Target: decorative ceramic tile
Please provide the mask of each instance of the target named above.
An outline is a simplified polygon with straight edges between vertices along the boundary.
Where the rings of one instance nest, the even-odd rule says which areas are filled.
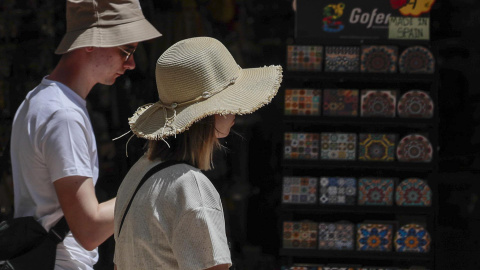
[[[357,137],[355,133],[321,133],[321,160],[356,160],[356,141]]]
[[[364,133],[359,134],[359,150],[358,159],[365,161],[394,161],[396,136],[395,134]]]
[[[427,183],[423,180],[418,178],[409,178],[404,180],[397,186],[396,191],[396,204],[400,206],[430,206],[432,202],[432,192],[430,188]]]
[[[358,182],[358,205],[392,205],[393,203],[394,179],[386,178],[360,178]]]
[[[327,205],[354,205],[356,201],[357,186],[355,178],[345,177],[321,177],[319,191],[320,189],[319,198],[319,203]]]
[[[431,98],[427,92],[419,90],[411,90],[402,95],[398,102],[397,110],[399,117],[410,118],[432,118],[434,110],[434,104]]]
[[[283,248],[317,249],[317,223],[311,222],[283,222]]]
[[[430,249],[431,238],[427,230],[421,226],[417,224],[408,224],[403,226],[396,232],[395,239],[395,250],[399,252],[414,252],[425,253],[429,251]]]
[[[326,46],[325,49],[325,71],[338,72],[358,72],[360,67],[360,47],[352,46]]]
[[[319,223],[318,230],[318,249],[323,250],[354,250],[354,224],[347,222],[337,222],[335,223]]]
[[[309,89],[286,89],[285,94],[285,115],[320,115],[321,94],[321,90]]]
[[[308,46],[292,45],[287,46],[287,69],[291,71],[322,71],[323,53],[323,46]]]
[[[428,139],[424,136],[417,134],[413,134],[405,136],[401,139],[397,147],[397,157],[398,161],[407,162],[430,162],[432,158],[433,153],[433,149],[431,144]]]
[[[395,117],[397,90],[361,90],[361,117]]]
[[[362,224],[357,224],[357,250],[362,251],[379,251],[386,252],[391,251],[392,247],[392,233],[393,229],[391,224],[380,224],[364,223]]]
[[[317,194],[318,178],[312,177],[283,177],[283,194],[282,201],[283,203],[304,204],[317,204]]]
[[[393,73],[397,72],[398,47],[394,46],[377,46],[374,45],[370,46],[362,46],[361,63],[361,72],[378,73]]]
[[[402,52],[399,58],[399,69],[401,73],[425,73],[429,74],[434,73],[435,67],[435,60],[432,53],[426,48],[422,46],[413,46],[409,47]]]
[[[323,114],[326,116],[358,116],[358,90],[354,89],[324,89],[323,92]]]
[[[315,133],[285,133],[284,136],[285,143],[284,146],[284,159],[305,159],[312,160],[318,159],[318,154],[319,134]]]

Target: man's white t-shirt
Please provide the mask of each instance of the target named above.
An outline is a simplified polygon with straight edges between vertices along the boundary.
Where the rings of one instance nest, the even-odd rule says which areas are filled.
[[[80,176],[91,177],[95,185],[98,178],[98,159],[95,138],[87,110],[85,100],[69,88],[61,83],[44,78],[36,88],[29,92],[17,111],[12,126],[11,148],[12,168],[14,187],[14,217],[34,216],[48,231],[63,215],[54,187],[53,182],[61,178],[69,176]],[[91,269],[98,259],[98,250],[87,251],[78,244],[70,232],[62,243],[57,246],[56,270],[67,269]]]
[[[226,234],[222,203],[219,195],[214,186],[204,174],[198,169],[186,164],[177,164],[166,168],[152,175],[139,189],[124,220],[123,225],[119,234],[120,225],[127,206],[140,181],[150,168],[156,165],[160,161],[149,161],[144,155],[129,171],[118,190],[114,216],[115,222],[114,236],[116,241],[114,261],[118,270],[141,269],[200,270],[223,264],[232,265]]]

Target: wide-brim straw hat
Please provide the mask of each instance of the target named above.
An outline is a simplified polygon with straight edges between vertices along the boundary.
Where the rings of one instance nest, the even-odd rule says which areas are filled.
[[[282,80],[282,67],[273,65],[257,68],[242,69],[236,62],[226,47],[216,39],[208,37],[198,37],[180,41],[169,48],[158,58],[156,65],[156,79],[159,98],[158,102],[140,107],[129,120],[131,130],[139,137],[151,140],[160,140],[170,136],[184,132],[194,123],[208,116],[218,114],[222,115],[233,114],[239,115],[251,113],[270,102],[277,92]]]
[[[57,54],[63,54],[75,49],[92,46],[93,47],[114,47],[127,44],[149,40],[162,35],[145,19],[138,0],[84,0],[80,1],[76,0],[67,0],[66,7],[67,30],[55,52]]]

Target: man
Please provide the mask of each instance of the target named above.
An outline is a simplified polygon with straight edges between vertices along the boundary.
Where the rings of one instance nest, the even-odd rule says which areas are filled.
[[[12,127],[11,155],[14,184],[14,217],[33,216],[48,230],[64,215],[71,231],[62,243],[57,246],[56,269],[92,269],[98,258],[97,247],[113,234],[113,218],[115,198],[100,204],[95,195],[94,186],[98,177],[98,159],[95,138],[87,111],[85,99],[95,84],[112,85],[118,77],[135,67],[133,53],[140,42],[162,36],[144,17],[138,0],[67,0],[67,31],[56,51],[62,57],[55,68],[36,88],[29,92],[16,113]]]

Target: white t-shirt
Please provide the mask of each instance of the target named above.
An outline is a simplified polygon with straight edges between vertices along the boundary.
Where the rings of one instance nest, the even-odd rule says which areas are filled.
[[[48,231],[63,215],[54,187],[53,182],[61,178],[69,176],[80,176],[91,177],[95,184],[98,178],[98,161],[96,143],[86,106],[86,101],[66,86],[58,82],[44,78],[36,88],[29,92],[17,111],[12,126],[11,147],[12,169],[14,185],[14,217],[34,216]],[[91,269],[98,259],[98,250],[87,251],[78,244],[70,232],[63,242],[57,246],[56,269]]]
[[[182,163],[168,167],[150,177],[141,187],[137,193],[126,216],[119,236],[118,232],[122,218],[128,203],[133,193],[141,179],[150,168],[159,163],[150,161],[144,156],[131,168],[122,183],[117,194],[115,209],[115,236],[116,244],[114,260],[118,270],[141,269],[197,270],[208,268],[222,264],[231,264],[230,253],[226,236],[223,210],[219,194],[206,176],[198,169]]]

